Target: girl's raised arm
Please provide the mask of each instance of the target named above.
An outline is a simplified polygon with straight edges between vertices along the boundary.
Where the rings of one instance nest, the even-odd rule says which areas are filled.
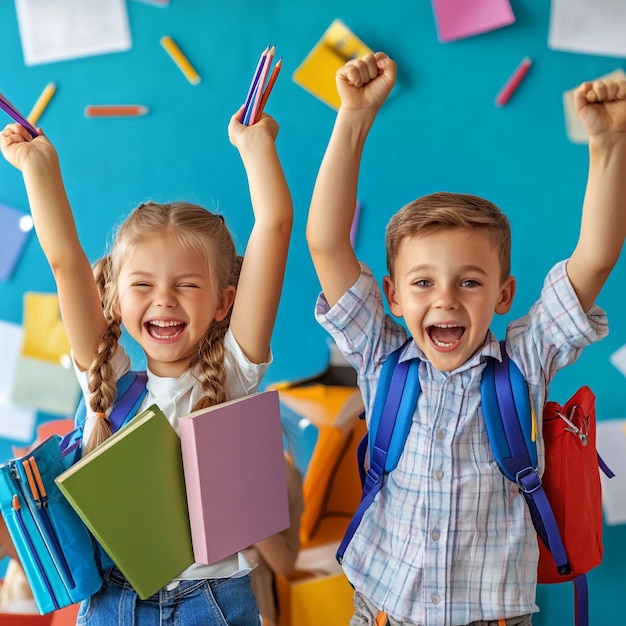
[[[106,325],[96,285],[89,262],[79,242],[73,217],[62,179],[60,167],[56,150],[45,136],[41,135],[33,139],[26,129],[17,124],[8,124],[0,135],[0,148],[5,159],[22,172],[34,224],[38,239],[51,268],[56,282],[62,318],[76,362],[82,369],[88,369],[97,352],[98,343]]]
[[[275,145],[278,127],[275,121],[265,113],[253,126],[245,126],[238,121],[239,111],[231,119],[229,127],[229,139],[238,149],[247,174],[255,222],[247,244],[231,318],[231,329],[243,351],[252,362],[261,363],[267,359],[272,334],[276,318],[283,283],[293,219],[292,201]]]

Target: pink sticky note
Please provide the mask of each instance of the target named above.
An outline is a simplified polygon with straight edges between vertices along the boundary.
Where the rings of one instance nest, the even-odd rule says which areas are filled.
[[[438,37],[439,42],[448,42],[480,34],[515,23],[515,18],[509,0],[431,0],[437,27]]]

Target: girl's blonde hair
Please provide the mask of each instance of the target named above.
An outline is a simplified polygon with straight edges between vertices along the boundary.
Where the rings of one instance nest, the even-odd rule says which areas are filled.
[[[446,192],[438,192],[416,199],[403,207],[390,219],[386,231],[386,248],[388,273],[393,279],[395,262],[401,242],[406,238],[428,234],[444,229],[476,229],[487,233],[490,237],[499,258],[502,281],[510,275],[511,265],[511,231],[508,219],[496,205],[480,197],[472,195]]]
[[[108,410],[113,407],[116,397],[116,381],[111,361],[118,346],[121,333],[121,318],[118,297],[118,282],[121,269],[133,246],[152,237],[167,236],[201,257],[206,263],[218,294],[228,287],[237,285],[242,258],[237,256],[233,239],[221,215],[212,213],[200,206],[184,202],[165,204],[146,202],[136,208],[118,229],[109,255],[102,258],[94,266],[94,274],[99,291],[107,327],[101,338],[96,356],[88,372],[89,403],[92,410],[99,415],[90,438],[85,447],[86,453],[111,436],[110,424],[105,417]],[[202,397],[193,409],[199,409],[225,401],[224,337],[230,322],[230,311],[224,319],[210,324],[191,359],[190,366],[197,378],[202,390]]]

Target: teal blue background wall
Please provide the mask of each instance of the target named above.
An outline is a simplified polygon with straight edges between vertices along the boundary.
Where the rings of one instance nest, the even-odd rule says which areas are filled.
[[[329,356],[326,336],[314,322],[312,310],[319,287],[306,250],[304,232],[307,209],[316,174],[334,118],[335,112],[291,81],[291,75],[334,18],[340,18],[374,50],[384,50],[398,62],[399,78],[395,93],[381,111],[366,145],[359,191],[362,208],[356,244],[357,254],[371,265],[380,280],[385,273],[383,234],[387,219],[408,200],[436,190],[449,190],[484,195],[507,211],[513,226],[513,271],[520,284],[511,316],[494,321],[494,330],[502,334],[506,321],[524,313],[537,296],[547,269],[570,253],[576,241],[588,162],[586,146],[570,144],[565,132],[561,94],[581,82],[625,66],[626,60],[548,50],[549,1],[511,0],[517,23],[480,36],[446,44],[438,44],[431,6],[427,0],[353,3],[346,0],[284,0],[212,2],[205,0],[173,0],[166,10],[133,0],[127,1],[133,44],[131,51],[30,67],[24,66],[14,5],[9,0],[0,4],[0,90],[26,114],[47,82],[55,81],[59,89],[40,122],[58,150],[82,242],[91,260],[100,256],[114,226],[140,201],[186,199],[222,211],[242,251],[252,221],[243,168],[226,132],[229,118],[241,103],[261,50],[272,41],[285,64],[266,110],[281,124],[278,147],[295,202],[295,225],[284,292],[273,344],[275,359],[266,382],[307,377],[325,370]],[[583,383],[597,391],[599,418],[626,417],[624,377],[608,362],[610,354],[626,343],[624,279],[626,264],[622,258],[598,300],[610,315],[611,337],[588,349],[576,364],[557,375],[551,396],[563,400]],[[606,555],[602,567],[590,575],[592,624],[620,623],[626,610],[621,563],[626,559],[626,526],[605,529]],[[0,283],[0,319],[20,324],[25,291],[54,292],[52,275],[33,235],[11,280]],[[540,613],[533,622],[540,626],[571,623],[571,586],[539,588]],[[135,119],[86,119],[83,114],[85,104],[137,102],[151,107],[149,115]],[[203,78],[199,86],[191,86],[159,45],[159,38],[167,33],[175,39]],[[0,202],[28,211],[20,173],[0,162]],[[528,54],[535,63],[507,106],[496,109],[493,98],[521,59]],[[0,456],[7,458],[13,442],[0,442]]]

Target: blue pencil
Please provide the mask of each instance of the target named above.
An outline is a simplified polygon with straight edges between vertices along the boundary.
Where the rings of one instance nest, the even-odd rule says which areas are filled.
[[[244,109],[240,121],[245,122],[245,118],[249,113],[250,108],[258,81],[264,66],[267,59],[267,54],[271,46],[269,44],[261,55],[256,68],[245,100]]]

